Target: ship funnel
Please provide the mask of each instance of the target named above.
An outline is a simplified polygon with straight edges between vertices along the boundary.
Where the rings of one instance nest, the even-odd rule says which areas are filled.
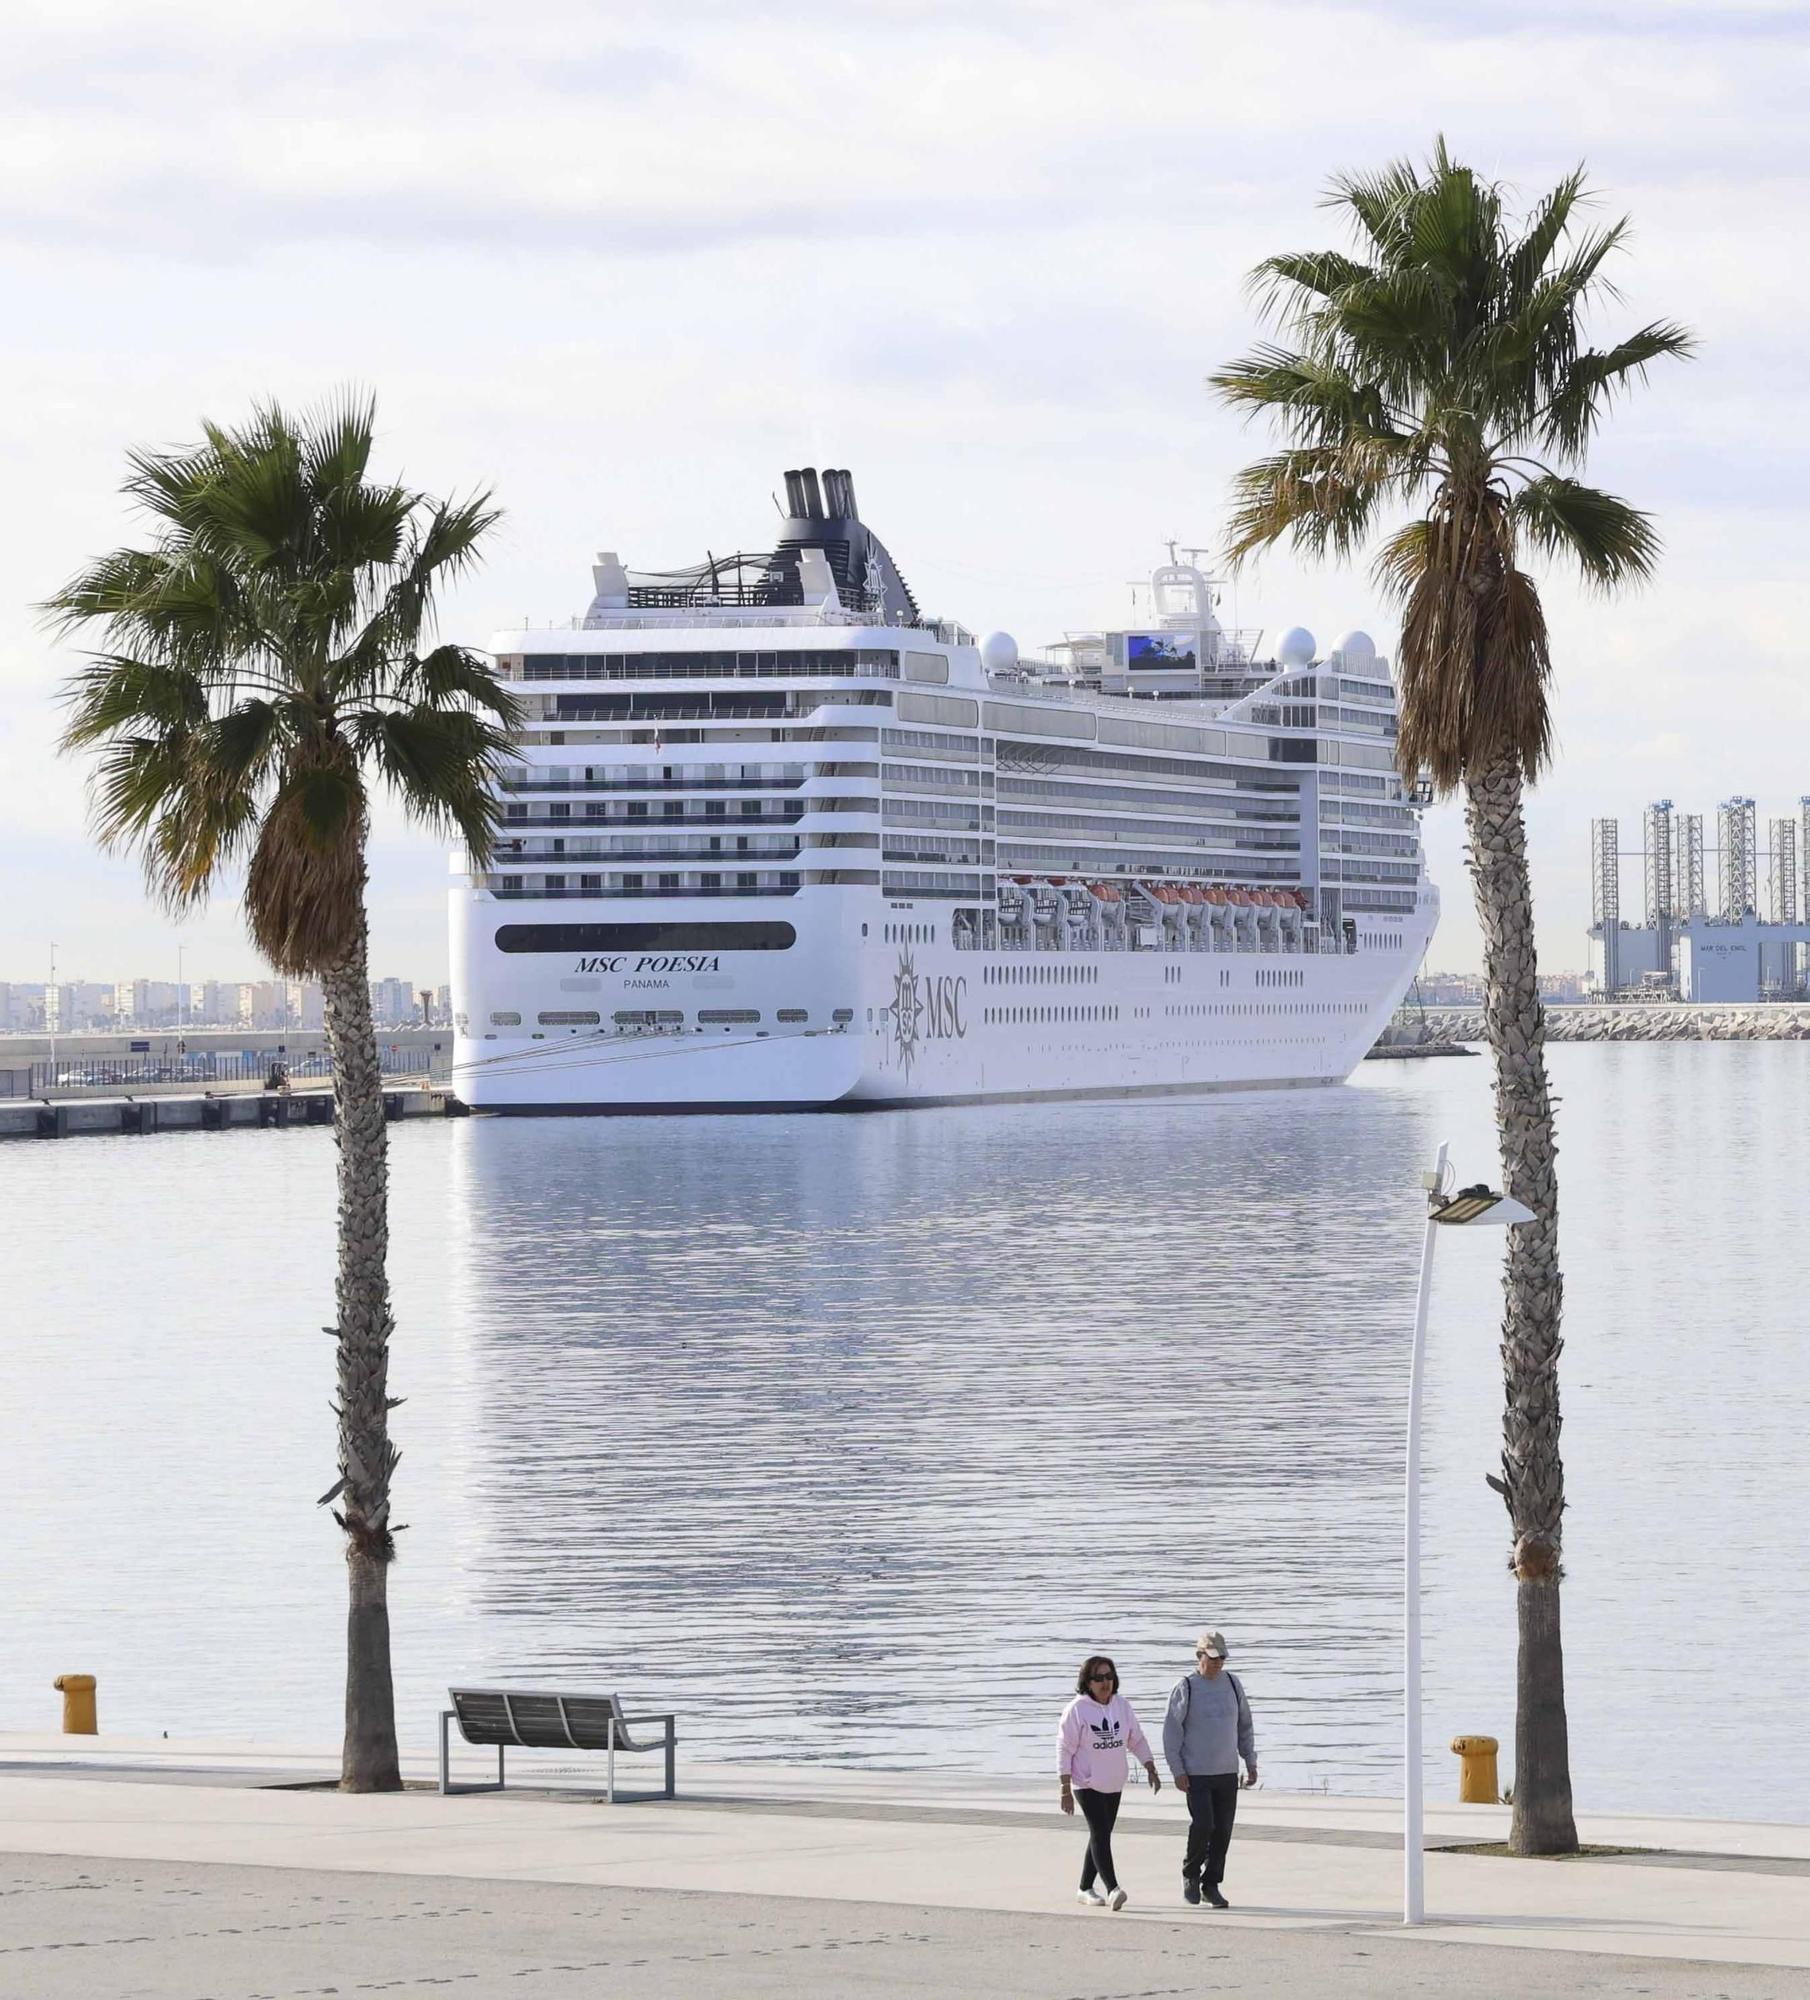
[[[826,507],[831,518],[855,520],[859,518],[851,475],[846,469],[824,471],[823,482]]]
[[[793,519],[806,518],[806,513],[803,474],[796,470],[788,470],[783,474],[787,497],[787,513]]]
[[[798,475],[805,504],[801,510],[802,517],[814,520],[823,519],[823,507],[816,468],[806,467]]]

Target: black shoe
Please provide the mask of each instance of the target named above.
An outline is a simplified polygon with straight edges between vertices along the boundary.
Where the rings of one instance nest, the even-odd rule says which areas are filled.
[[[1217,1885],[1205,1885],[1204,1890],[1205,1899],[1211,1907],[1217,1910],[1225,1910],[1230,1908],[1228,1900],[1224,1897]]]
[[[1194,1879],[1184,1877],[1183,1888],[1184,1901],[1190,1905],[1199,1905],[1201,1901],[1201,1891],[1200,1884]]]

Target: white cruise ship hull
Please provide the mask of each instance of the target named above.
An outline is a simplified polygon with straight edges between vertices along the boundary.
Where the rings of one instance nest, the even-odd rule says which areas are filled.
[[[1284,631],[1270,656],[1219,622],[1212,580],[1174,556],[1154,572],[1139,624],[1068,636],[1047,660],[1025,660],[1005,632],[981,639],[921,612],[886,548],[860,518],[846,470],[786,472],[788,509],[776,548],[667,571],[633,571],[602,550],[582,621],[495,634],[493,652],[520,705],[512,756],[497,769],[496,836],[479,862],[453,857],[455,1088],[473,1109],[514,1114],[858,1108],[1321,1085],[1345,1079],[1401,1002],[1438,919],[1413,798],[1396,765],[1397,701],[1387,664],[1361,631],[1321,653],[1305,629]]]
[[[963,950],[948,941],[946,908],[890,904],[843,889],[819,888],[742,914],[791,926],[797,942],[783,951],[508,955],[482,936],[486,926],[620,921],[620,905],[500,903],[455,892],[452,921],[468,1020],[497,1014],[595,1013],[599,1022],[456,1038],[455,1091],[474,1111],[555,1115],[828,1110],[1317,1086],[1343,1082],[1401,1004],[1437,918],[1437,892],[1427,885],[1412,918],[1383,948],[1331,953]],[[640,922],[721,923],[722,902],[637,908]],[[699,1011],[751,1013],[762,1025],[697,1026]],[[617,1013],[680,1014],[679,1025],[614,1025]]]

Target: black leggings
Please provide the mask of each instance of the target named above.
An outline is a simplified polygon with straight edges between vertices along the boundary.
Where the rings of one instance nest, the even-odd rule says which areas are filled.
[[[1118,1887],[1111,1851],[1111,1835],[1118,1813],[1122,1794],[1115,1792],[1105,1792],[1083,1787],[1077,1788],[1074,1795],[1087,1821],[1090,1837],[1080,1879],[1080,1888],[1085,1891],[1094,1885],[1096,1874],[1109,1894]]]

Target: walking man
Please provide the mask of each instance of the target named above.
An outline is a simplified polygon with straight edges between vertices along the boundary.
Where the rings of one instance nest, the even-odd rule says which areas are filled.
[[[1244,1784],[1255,1785],[1258,1775],[1251,1710],[1237,1676],[1225,1670],[1227,1644],[1219,1631],[1204,1631],[1195,1642],[1196,1670],[1179,1681],[1170,1696],[1163,1729],[1163,1752],[1177,1789],[1187,1797],[1190,1825],[1183,1867],[1183,1898],[1190,1906],[1205,1903],[1220,1911],[1230,1906],[1221,1889],[1236,1808],[1240,1760],[1244,1767]]]

